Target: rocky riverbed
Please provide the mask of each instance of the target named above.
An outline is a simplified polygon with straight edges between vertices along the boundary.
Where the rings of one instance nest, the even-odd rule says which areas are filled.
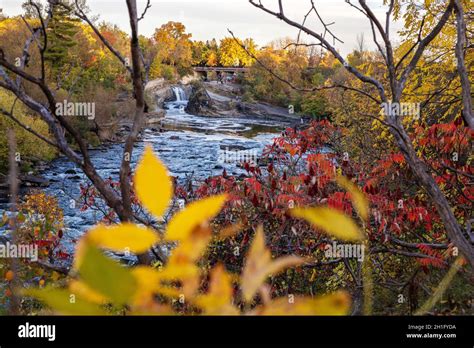
[[[294,124],[296,120],[280,118],[277,122],[272,118],[235,115],[204,117],[186,113],[188,91],[175,89],[174,93],[181,93],[181,95],[163,99],[164,115],[156,124],[150,125],[142,132],[141,139],[135,145],[132,161],[134,167],[146,144],[151,144],[156,152],[167,166],[172,176],[182,183],[191,178],[196,183],[208,177],[221,174],[224,169],[231,175],[241,176],[245,174],[238,161],[222,161],[222,154],[226,152],[237,153],[243,151],[259,156],[266,145],[285,128]],[[102,217],[101,213],[96,211],[81,211],[79,202],[80,184],[88,181],[85,175],[65,158],[61,157],[53,161],[39,173],[42,178],[42,190],[58,198],[60,206],[64,210],[65,234],[65,248],[72,248],[73,240],[79,237]],[[110,143],[91,150],[91,158],[100,175],[105,178],[118,179],[121,156],[123,149],[123,143]],[[0,214],[9,207],[7,203],[0,204]]]

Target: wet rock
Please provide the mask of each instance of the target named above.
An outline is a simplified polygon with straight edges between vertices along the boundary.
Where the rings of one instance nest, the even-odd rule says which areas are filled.
[[[41,187],[45,187],[49,186],[50,182],[46,179],[42,177],[38,176],[30,175],[20,175],[20,180],[22,185],[27,186]]]
[[[181,80],[178,82],[183,85],[188,85],[200,80],[200,77],[198,73],[194,72],[193,74],[190,74],[183,77],[182,76]]]
[[[147,124],[154,124],[159,123],[162,121],[166,114],[165,110],[161,109],[159,109],[159,110],[147,113],[148,114],[145,114]]]
[[[238,151],[247,150],[247,147],[241,145],[233,144],[229,144],[225,145],[220,145],[220,149],[222,150],[231,151]]]
[[[165,101],[169,100],[173,100],[173,92],[170,84],[163,78],[150,81],[145,87],[145,100],[150,110],[158,110],[162,108]]]
[[[199,83],[193,84],[193,89],[187,105],[185,111],[189,114],[204,116],[214,116],[218,114],[215,112],[213,100],[205,88],[203,84]]]

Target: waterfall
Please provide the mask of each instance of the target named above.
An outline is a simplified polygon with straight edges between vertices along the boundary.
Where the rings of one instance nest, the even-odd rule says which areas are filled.
[[[182,102],[187,101],[186,96],[184,90],[180,87],[173,87],[172,89],[173,91],[177,102]]]
[[[164,108],[170,111],[168,112],[174,113],[178,112],[180,114],[184,114],[185,113],[185,109],[188,103],[188,99],[185,92],[182,87],[178,86],[173,86],[175,87],[171,87],[171,89],[174,95],[174,101],[168,101],[164,103]]]

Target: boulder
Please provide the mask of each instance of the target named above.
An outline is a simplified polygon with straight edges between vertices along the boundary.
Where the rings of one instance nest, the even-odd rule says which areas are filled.
[[[22,186],[47,187],[50,184],[48,180],[39,176],[24,174],[19,177],[22,184]]]
[[[214,102],[213,100],[205,88],[203,84],[199,83],[195,83],[193,86],[192,92],[189,98],[189,101],[185,111],[190,114],[202,116],[213,116],[217,115],[216,111],[214,107]]]
[[[183,76],[179,82],[181,85],[187,85],[197,82],[195,81],[200,81],[201,79],[198,73],[194,72],[193,74],[190,74]]]
[[[168,100],[173,100],[174,95],[170,85],[163,77],[159,79],[153,80],[147,83],[144,90],[145,96],[145,101],[150,111],[156,111],[162,109],[164,102]]]
[[[146,123],[149,124],[153,124],[160,123],[163,119],[164,118],[166,113],[163,109],[159,109],[159,110],[147,113],[146,115],[145,113]]]

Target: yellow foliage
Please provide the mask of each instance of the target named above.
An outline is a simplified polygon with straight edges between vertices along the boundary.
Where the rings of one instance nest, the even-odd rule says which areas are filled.
[[[99,225],[95,227],[86,234],[85,237],[89,242],[99,247],[121,252],[130,252],[138,254],[147,251],[148,249],[159,241],[157,233],[153,230],[128,223],[122,223],[124,224],[109,227],[103,225]]]
[[[290,312],[295,315],[346,315],[350,307],[350,300],[349,296],[346,292],[340,291],[333,294],[325,295],[318,298],[303,297],[287,298],[281,298],[269,303],[264,307],[258,308],[255,312],[255,314],[264,315],[286,315]]]
[[[151,146],[147,146],[144,154],[138,165],[134,179],[136,193],[138,197],[151,214],[157,217],[162,217],[166,211],[173,194],[173,185],[165,167],[158,158],[154,156]]]
[[[310,223],[315,228],[319,228],[321,229],[330,235],[345,241],[360,241],[364,239],[364,234],[353,220],[345,214],[333,209],[326,207],[315,207],[313,208],[296,208],[291,210],[291,213],[294,217],[303,219]]]
[[[232,304],[233,292],[231,277],[225,270],[222,265],[217,265],[211,272],[211,279],[209,292],[206,295],[198,296],[194,303],[198,306],[203,309],[205,314],[212,315],[235,315],[239,314],[238,309]]]
[[[365,196],[356,185],[346,178],[342,176],[338,176],[336,179],[337,183],[351,194],[351,198],[356,209],[361,217],[364,221],[368,219],[369,210],[368,212],[369,202]]]
[[[131,224],[124,224],[108,227],[99,225],[83,236],[78,244],[74,269],[77,277],[69,281],[68,289],[31,289],[24,293],[42,301],[56,311],[65,314],[104,314],[103,304],[111,304],[122,313],[125,309],[130,314],[173,314],[173,304],[178,301],[186,306],[191,313],[202,313],[208,315],[240,315],[242,310],[235,305],[233,282],[240,283],[244,299],[249,303],[259,291],[264,295],[263,304],[243,314],[282,315],[339,315],[348,313],[350,305],[349,296],[343,292],[312,299],[296,297],[294,302],[285,298],[272,300],[265,282],[268,276],[276,274],[288,267],[299,265],[305,261],[295,256],[272,259],[270,251],[266,246],[263,228],[259,227],[251,244],[241,279],[227,272],[223,266],[219,265],[210,270],[210,281],[206,293],[199,290],[206,274],[199,266],[199,261],[213,238],[208,222],[219,213],[226,201],[226,194],[207,198],[191,204],[173,216],[167,227],[164,238],[175,246],[166,264],[157,268],[142,266],[128,268],[105,256],[98,248],[122,251],[127,248],[132,252],[141,253],[160,241],[154,231]],[[172,185],[166,169],[148,146],[136,171],[135,186],[142,204],[151,212],[161,216],[165,211],[172,197]],[[78,306],[71,305],[69,294],[77,296]],[[160,295],[161,302],[157,301],[156,295]]]
[[[304,260],[295,256],[289,256],[280,258],[274,261],[271,260],[271,253],[265,246],[265,242],[263,228],[260,226],[257,230],[254,240],[251,246],[242,277],[242,289],[245,301],[251,301],[257,291],[262,285],[265,280],[269,275],[277,273],[288,267],[298,265],[304,262]]]
[[[192,237],[191,234],[200,224],[214,218],[221,210],[226,199],[226,194],[207,198],[200,201],[189,204],[187,208],[177,213],[173,218],[168,225],[165,237],[168,240],[184,241]]]

